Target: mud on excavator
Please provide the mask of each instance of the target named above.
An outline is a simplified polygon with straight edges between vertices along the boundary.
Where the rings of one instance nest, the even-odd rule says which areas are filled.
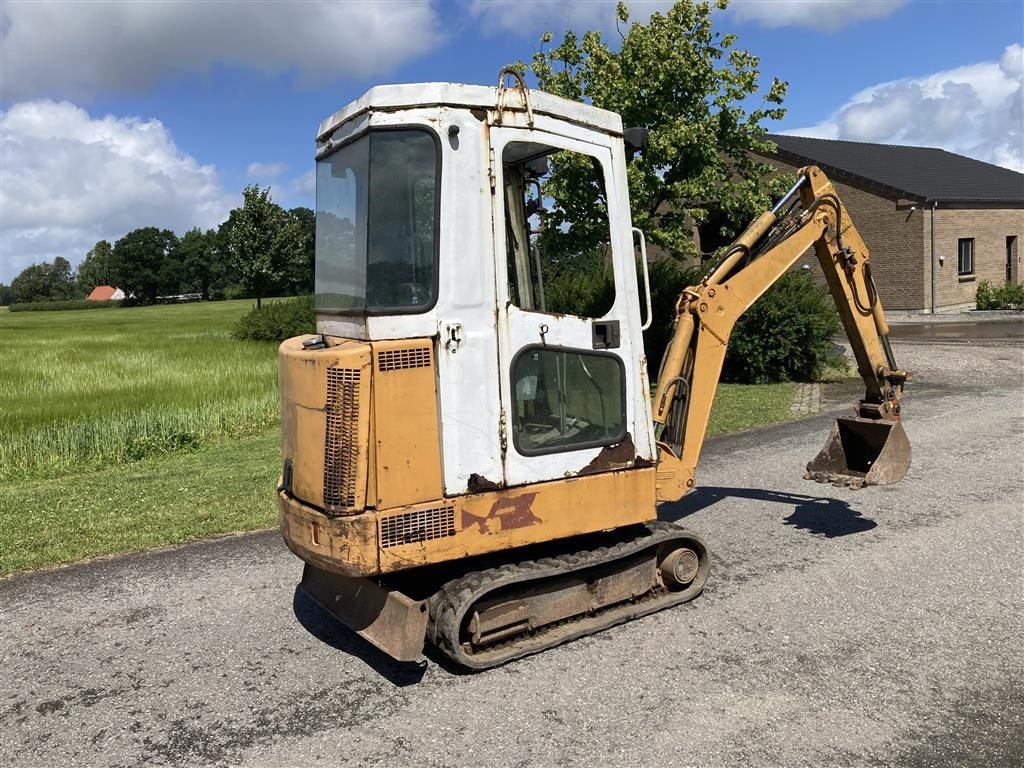
[[[398,661],[419,659],[427,641],[461,666],[481,670],[691,599],[703,590],[709,571],[709,549],[697,533],[657,520],[656,503],[681,499],[691,488],[730,333],[739,316],[813,245],[866,386],[851,417],[838,419],[821,452],[807,466],[808,479],[854,487],[899,481],[909,469],[910,447],[899,420],[906,373],[895,365],[866,247],[828,178],[816,167],[803,168],[789,193],[748,227],[699,283],[680,292],[672,336],[651,398],[641,333],[652,321],[644,235],[631,227],[626,160],[645,146],[644,130],[624,130],[618,114],[527,89],[521,80],[496,88],[438,83],[376,87],[320,124],[316,155],[316,334],[285,341],[278,351],[284,464],[277,496],[284,542],[306,564],[300,588],[328,612]],[[581,302],[564,270],[611,270],[613,289]],[[583,214],[560,197],[568,187],[593,203]]]

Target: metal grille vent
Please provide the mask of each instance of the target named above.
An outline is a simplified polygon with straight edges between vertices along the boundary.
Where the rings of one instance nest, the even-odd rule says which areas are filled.
[[[326,511],[337,511],[341,508],[352,508],[355,504],[358,451],[358,433],[360,369],[327,368],[327,392],[324,479],[324,503]]]
[[[431,367],[431,346],[380,351],[378,355],[378,370],[382,372],[401,369],[427,367]]]
[[[456,535],[454,507],[448,506],[405,513],[380,519],[380,547],[385,548],[452,536]]]

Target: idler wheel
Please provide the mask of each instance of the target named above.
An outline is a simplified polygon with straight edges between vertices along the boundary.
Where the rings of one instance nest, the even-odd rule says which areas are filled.
[[[692,582],[697,575],[699,566],[699,558],[696,552],[686,547],[681,547],[670,552],[662,561],[659,567],[663,578],[668,587],[684,587]]]

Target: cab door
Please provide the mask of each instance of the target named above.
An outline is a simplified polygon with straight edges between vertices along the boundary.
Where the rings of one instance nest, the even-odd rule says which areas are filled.
[[[491,129],[495,182],[494,206],[496,282],[505,484],[515,486],[589,473],[623,469],[654,457],[637,287],[622,154],[615,158],[610,137],[603,144],[575,137],[518,128]]]

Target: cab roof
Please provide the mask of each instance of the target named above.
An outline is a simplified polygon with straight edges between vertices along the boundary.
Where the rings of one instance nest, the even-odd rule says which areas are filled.
[[[489,109],[496,108],[498,88],[494,87],[437,82],[431,83],[385,85],[373,87],[361,96],[321,122],[316,140],[324,139],[340,125],[361,113],[438,106]],[[622,135],[622,119],[617,113],[559,97],[542,91],[529,90],[529,99],[534,112],[584,125],[612,134]]]

